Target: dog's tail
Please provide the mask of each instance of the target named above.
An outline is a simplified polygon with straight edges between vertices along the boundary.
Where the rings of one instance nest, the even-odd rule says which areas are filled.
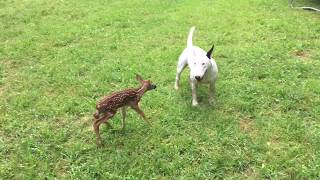
[[[191,27],[191,28],[189,32],[187,43],[187,47],[192,47],[193,46],[192,39],[195,28],[196,27]]]

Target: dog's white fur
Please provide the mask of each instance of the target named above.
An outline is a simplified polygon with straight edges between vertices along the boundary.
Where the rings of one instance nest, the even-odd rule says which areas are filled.
[[[216,79],[217,81],[218,71],[217,64],[213,58],[211,58],[211,54],[213,50],[213,46],[208,53],[202,49],[196,46],[193,46],[192,39],[195,28],[196,27],[192,27],[189,33],[187,42],[187,46],[182,53],[179,58],[177,68],[176,78],[175,85],[175,89],[178,90],[179,86],[180,75],[186,66],[188,65],[190,69],[190,81],[192,92],[192,106],[197,106],[198,105],[196,89],[199,83],[205,83],[209,84],[209,103],[212,104],[214,103],[215,85]]]

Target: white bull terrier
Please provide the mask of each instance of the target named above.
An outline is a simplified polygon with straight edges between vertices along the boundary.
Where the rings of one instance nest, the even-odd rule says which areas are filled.
[[[192,106],[198,106],[197,95],[196,90],[198,83],[209,83],[209,104],[214,104],[215,84],[218,74],[218,70],[217,65],[215,61],[211,56],[214,49],[214,44],[208,52],[205,51],[199,47],[193,45],[192,41],[193,33],[196,27],[192,27],[190,30],[187,41],[187,46],[179,57],[177,68],[176,78],[175,85],[175,89],[178,90],[179,86],[180,75],[186,66],[188,65],[190,69],[190,81],[192,92]]]

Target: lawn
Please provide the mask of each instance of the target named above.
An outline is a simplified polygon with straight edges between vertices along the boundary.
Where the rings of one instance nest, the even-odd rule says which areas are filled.
[[[271,0],[205,0],[201,1],[191,0],[129,0],[125,1],[99,0],[1,0],[0,8],[0,179],[151,179],[202,179],[206,178],[249,179],[302,179],[320,179],[320,14],[290,8],[287,1]],[[193,43],[208,50],[213,42],[216,48],[214,55],[219,68],[219,78],[217,82],[216,106],[210,106],[207,100],[207,86],[201,86],[198,92],[200,107],[191,107],[191,92],[188,82],[188,70],[182,74],[180,91],[173,90],[177,58],[186,45],[187,34],[191,26],[196,26]],[[101,148],[96,147],[92,124],[95,102],[108,93],[130,87],[137,87],[136,72],[157,84],[157,90],[146,93],[140,104],[154,126],[150,127],[133,111],[129,110],[126,131],[119,131],[121,117],[119,112],[111,121],[116,131],[101,126],[102,138],[105,145]],[[300,4],[320,3],[300,0]]]

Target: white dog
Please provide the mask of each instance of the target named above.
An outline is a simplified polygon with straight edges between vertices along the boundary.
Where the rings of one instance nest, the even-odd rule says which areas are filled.
[[[187,46],[184,50],[180,56],[178,61],[176,78],[175,85],[175,89],[178,90],[179,86],[180,75],[186,66],[188,65],[190,69],[190,81],[192,92],[192,106],[198,106],[197,95],[196,90],[198,83],[209,83],[209,104],[214,104],[215,84],[218,74],[218,69],[215,60],[211,56],[214,49],[214,44],[212,47],[207,53],[202,49],[196,46],[193,46],[192,39],[193,33],[196,27],[192,27],[189,33],[187,42]]]

